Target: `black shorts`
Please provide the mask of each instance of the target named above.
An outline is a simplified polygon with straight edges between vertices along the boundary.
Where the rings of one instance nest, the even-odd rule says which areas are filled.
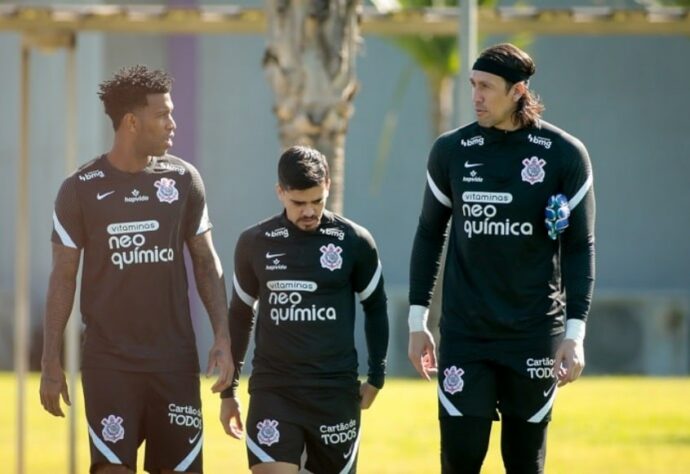
[[[442,340],[439,355],[438,395],[439,401],[439,417],[442,423],[444,418],[459,416],[471,416],[498,419],[498,413],[535,423],[549,422],[557,388],[557,382],[552,369],[554,357],[563,335],[557,336],[515,340],[498,340],[486,341],[456,337],[449,341]]]
[[[141,373],[99,369],[83,369],[82,379],[91,453],[91,473],[99,464],[122,464],[135,472],[137,460],[137,448],[146,440],[144,468],[149,472],[157,472],[163,468],[183,472],[202,472],[202,457],[203,429],[198,374],[158,373]]]
[[[346,389],[330,388],[283,388],[255,390],[251,392],[246,425],[249,466],[267,462],[285,462],[297,465],[315,473],[355,473],[360,437],[360,399],[358,385]]]

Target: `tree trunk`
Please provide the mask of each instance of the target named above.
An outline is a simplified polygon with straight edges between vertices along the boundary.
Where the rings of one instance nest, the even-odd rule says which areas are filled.
[[[306,145],[316,148],[326,156],[330,167],[331,181],[329,208],[338,213],[343,212],[345,141],[349,120],[354,110],[352,103],[358,88],[355,72],[355,59],[360,41],[360,18],[361,0],[267,0],[268,42],[263,61],[263,65],[275,95],[274,111],[278,120],[280,141],[284,148],[294,145]]]

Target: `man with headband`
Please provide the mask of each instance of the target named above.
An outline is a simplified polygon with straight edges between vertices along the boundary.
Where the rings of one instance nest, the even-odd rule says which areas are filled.
[[[594,282],[594,219],[595,207],[591,166],[586,147],[577,139],[540,118],[543,106],[527,86],[536,69],[533,60],[523,51],[511,44],[499,44],[483,51],[473,67],[470,78],[477,121],[439,136],[430,151],[423,206],[414,242],[410,269],[409,357],[419,374],[427,379],[438,370],[438,388],[442,473],[479,473],[488,447],[492,420],[502,419],[501,449],[507,474],[544,472],[547,428],[557,388],[576,380],[584,367],[583,342]],[[452,216],[445,267],[438,364],[434,338],[426,327],[427,314],[448,222]]]

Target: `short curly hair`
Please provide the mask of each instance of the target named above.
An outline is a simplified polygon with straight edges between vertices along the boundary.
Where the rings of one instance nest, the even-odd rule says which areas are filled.
[[[130,67],[123,67],[112,78],[100,83],[98,95],[105,107],[105,112],[112,120],[113,128],[117,130],[125,114],[131,112],[137,108],[147,106],[147,94],[162,94],[171,92],[172,79],[166,72],[159,70],[153,70],[144,65],[137,65]]]

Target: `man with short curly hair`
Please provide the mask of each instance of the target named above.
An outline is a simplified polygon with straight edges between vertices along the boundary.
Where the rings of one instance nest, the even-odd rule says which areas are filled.
[[[77,273],[82,252],[81,308],[84,324],[82,378],[90,444],[92,473],[118,474],[135,472],[138,446],[146,439],[145,470],[154,473],[202,473],[202,419],[199,386],[199,364],[190,314],[183,249],[186,244],[190,254],[198,292],[210,317],[216,339],[209,354],[208,373],[217,368],[221,374],[212,389],[216,393],[228,387],[234,370],[225,311],[227,303],[222,269],[213,245],[203,183],[196,167],[166,152],[171,148],[176,125],[172,115],[171,79],[165,72],[138,65],[118,71],[113,78],[100,84],[99,95],[116,132],[111,150],[82,166],[64,181],[57,196],[53,218],[53,263],[46,303],[40,396],[43,407],[54,416],[64,416],[59,398],[69,405],[69,396],[60,359],[63,332],[73,305]]]

